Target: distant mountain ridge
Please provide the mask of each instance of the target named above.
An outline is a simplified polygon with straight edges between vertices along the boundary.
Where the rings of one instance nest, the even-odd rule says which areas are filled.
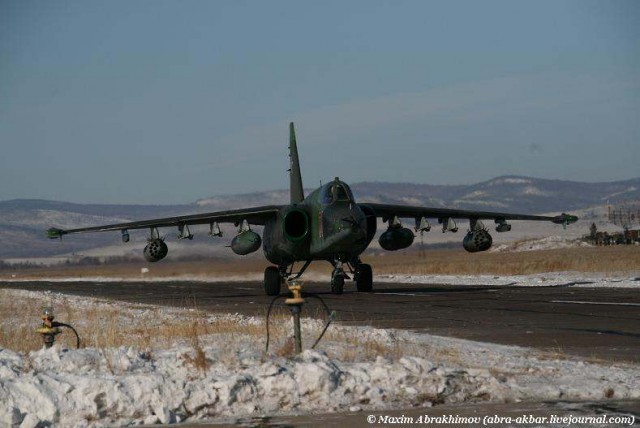
[[[502,176],[484,182],[468,185],[438,185],[403,183],[367,182],[351,184],[352,189],[358,202],[371,202],[419,205],[438,207],[532,213],[567,212],[628,200],[640,201],[640,177],[624,181],[593,183],[543,179],[519,176]],[[100,233],[67,238],[63,250],[56,243],[45,238],[44,231],[51,226],[69,228],[194,213],[263,205],[288,203],[289,189],[235,195],[219,196],[199,200],[191,204],[177,205],[144,205],[82,204],[41,200],[18,200],[0,201],[0,258],[48,256],[65,252],[79,251],[111,244],[119,240],[119,235],[112,233]]]
[[[591,183],[544,179],[520,176],[502,176],[483,182],[470,185],[432,185],[377,183],[359,183],[353,186],[354,193],[363,195],[360,199],[385,203],[416,203],[433,206],[443,206],[465,209],[515,211],[538,213],[578,210],[608,203],[617,203],[624,200],[640,200],[640,178],[615,182]],[[378,197],[373,195],[378,191]]]
[[[615,203],[625,200],[640,200],[640,177],[624,181],[593,183],[544,179],[521,176],[509,175],[470,185],[436,185],[407,183],[363,182],[350,184],[357,202],[371,202],[397,204],[412,204],[437,207],[446,207],[466,209],[513,211],[524,211],[532,213],[542,213],[554,211],[567,211],[587,208],[608,202]],[[262,205],[287,203],[289,193],[287,189],[238,195],[218,196],[196,201],[197,206],[219,209],[236,208],[250,201],[253,205]],[[308,193],[314,189],[304,189]]]

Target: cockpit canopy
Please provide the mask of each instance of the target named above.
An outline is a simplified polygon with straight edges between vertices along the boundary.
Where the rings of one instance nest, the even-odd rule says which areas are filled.
[[[353,202],[354,199],[351,190],[347,184],[342,182],[337,178],[331,182],[324,185],[321,190],[322,199],[322,203],[327,205],[336,202]]]

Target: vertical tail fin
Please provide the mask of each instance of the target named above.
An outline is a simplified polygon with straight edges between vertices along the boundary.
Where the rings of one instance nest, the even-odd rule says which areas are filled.
[[[304,199],[304,194],[298,156],[297,146],[294,125],[293,121],[290,124],[290,140],[289,147],[290,167],[289,171],[290,175],[290,203],[301,203]]]

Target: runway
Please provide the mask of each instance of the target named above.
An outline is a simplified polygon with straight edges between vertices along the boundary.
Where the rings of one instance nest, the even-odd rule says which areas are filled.
[[[382,328],[400,328],[479,341],[539,348],[557,353],[618,361],[640,361],[640,293],[634,288],[584,288],[569,284],[554,287],[466,286],[425,284],[377,283],[372,293],[356,293],[349,283],[343,296],[330,294],[328,284],[308,283],[304,286],[305,291],[318,294],[337,315],[336,322],[347,325],[369,325]],[[162,282],[2,282],[0,287],[55,292],[119,300],[131,302],[196,308],[211,312],[227,312],[263,316],[272,298],[265,296],[260,282],[221,282],[211,283],[186,281]],[[314,300],[310,300],[303,313],[311,315],[320,313]]]

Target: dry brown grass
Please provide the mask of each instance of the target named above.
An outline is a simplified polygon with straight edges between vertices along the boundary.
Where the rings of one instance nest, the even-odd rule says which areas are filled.
[[[131,347],[152,354],[153,350],[179,345],[191,348],[181,356],[186,363],[201,372],[206,372],[214,358],[229,361],[236,358],[239,342],[236,338],[246,336],[260,350],[264,349],[266,328],[264,317],[258,322],[240,322],[232,317],[227,318],[210,317],[194,308],[182,310],[178,316],[175,311],[169,314],[164,308],[140,305],[129,305],[125,307],[102,301],[91,304],[74,305],[74,298],[33,294],[16,297],[11,290],[0,289],[0,317],[8,321],[0,324],[0,347],[23,353],[41,349],[43,345],[42,338],[35,331],[41,324],[40,315],[44,306],[54,306],[57,321],[64,322],[74,326],[82,338],[81,346],[110,350],[122,347]],[[339,350],[334,356],[351,360],[372,359],[379,355],[389,358],[400,358],[402,351],[399,346],[388,347],[373,340],[364,339],[355,335],[335,334],[330,339],[332,328],[322,341],[331,340]],[[295,355],[292,337],[292,318],[287,308],[278,308],[270,315],[271,352],[283,357],[291,357]],[[307,350],[319,335],[322,326],[318,322],[312,326],[303,319],[303,348]],[[56,337],[56,343],[66,348],[76,348],[75,335],[69,330],[63,328],[63,333]],[[215,356],[205,354],[205,345],[215,343],[220,353]]]
[[[578,248],[507,253],[493,253],[489,252],[472,254],[461,250],[428,251],[421,255],[415,252],[411,252],[373,257],[363,257],[364,261],[373,265],[376,273],[391,274],[413,274],[417,275],[440,274],[457,274],[472,275],[477,274],[510,275],[531,274],[547,272],[570,271],[614,273],[636,271],[640,271],[640,246],[616,246],[610,247]]]
[[[11,298],[5,290],[0,290],[0,316],[3,321],[0,325],[0,348],[6,348],[21,352],[37,349],[42,347],[42,339],[35,333],[35,329],[41,326],[41,321],[40,316],[42,312],[42,308],[45,304],[37,303],[30,299],[19,299]],[[66,339],[66,332],[65,337],[60,339]]]
[[[363,256],[363,261],[372,264],[375,274],[411,274],[418,275],[441,274],[457,274],[472,275],[476,274],[503,275],[533,274],[547,272],[570,271],[611,273],[640,271],[640,246],[613,246],[607,247],[573,248],[567,249],[532,251],[513,253],[494,253],[488,252],[471,254],[463,250],[436,250],[423,252],[412,250],[408,250]],[[176,262],[168,260],[153,264],[140,263],[100,266],[79,266],[75,267],[61,266],[35,268],[28,270],[1,272],[0,278],[9,279],[14,275],[19,278],[58,277],[113,277],[142,278],[140,268],[147,267],[151,270],[147,276],[158,277],[171,277],[183,275],[210,277],[218,277],[253,274],[259,277],[269,263],[264,260],[238,258],[233,260],[220,260],[185,262]],[[328,275],[332,269],[328,263],[315,262],[307,272]]]
[[[157,263],[149,263],[145,262],[135,263],[112,264],[97,266],[71,266],[61,265],[34,267],[30,269],[0,272],[0,278],[11,279],[13,274],[20,279],[45,277],[54,278],[79,277],[125,277],[134,279],[148,276],[161,277],[170,277],[182,275],[204,276],[227,275],[242,275],[250,273],[262,273],[265,267],[269,265],[268,261],[242,258],[227,260],[204,260],[190,262],[174,261],[169,258]],[[147,268],[151,271],[145,275],[141,274],[141,268]]]
[[[327,332],[323,339],[328,342],[347,344],[347,346],[343,346],[328,352],[329,356],[337,358],[341,360],[350,362],[366,360],[374,360],[379,356],[383,357],[390,360],[397,360],[406,355],[420,355],[420,351],[415,347],[403,345],[398,340],[394,340],[390,343],[369,338],[363,337],[356,331],[341,328],[333,329],[330,328]]]
[[[58,298],[54,307],[57,321],[72,325],[80,334],[82,347],[113,348],[123,346],[133,346],[140,349],[172,346],[178,342],[184,342],[190,345],[197,351],[201,346],[200,337],[204,335],[231,334],[264,335],[264,325],[240,324],[232,319],[209,319],[202,313],[194,310],[185,312],[179,319],[168,322],[162,308],[147,307],[141,312],[134,312],[106,303],[76,308],[65,298]],[[52,305],[51,300],[45,297],[12,297],[9,290],[0,290],[0,317],[8,321],[0,324],[0,346],[20,352],[27,352],[42,348],[42,340],[35,330],[41,325],[40,315],[44,306]],[[69,329],[63,329],[63,333],[56,338],[56,342],[70,348],[76,348],[75,336]]]
[[[276,349],[275,354],[278,356],[285,357],[289,358],[295,355],[295,339],[292,337],[288,337],[281,346]]]
[[[197,369],[203,373],[207,371],[211,364],[211,360],[208,359],[202,346],[199,331],[199,327],[198,322],[193,322],[188,336],[194,355],[184,354],[183,358]]]
[[[614,397],[615,393],[615,391],[611,388],[610,387],[606,389],[605,390],[603,393],[604,397],[609,399]]]
[[[198,373],[205,373],[214,361],[237,362],[239,348],[251,342],[260,352],[264,348],[266,327],[264,318],[259,322],[240,322],[232,317],[226,318],[210,317],[193,308],[167,314],[166,309],[140,305],[129,305],[125,307],[102,301],[76,306],[74,298],[32,294],[17,297],[12,290],[0,289],[0,317],[11,322],[0,324],[0,348],[7,348],[24,354],[43,348],[42,338],[34,331],[41,325],[40,315],[43,306],[53,306],[56,314],[56,320],[73,325],[81,336],[82,346],[103,349],[107,358],[116,358],[120,347],[131,347],[152,356],[156,349],[164,349],[178,345],[190,348],[181,354],[181,358]],[[394,361],[405,355],[419,355],[424,351],[418,348],[412,349],[395,341],[391,343],[361,336],[356,332],[339,328],[329,328],[319,347],[327,351],[330,357],[348,361],[374,360],[378,355]],[[289,358],[295,356],[291,315],[286,308],[279,308],[271,313],[270,326],[271,339],[270,352],[278,356]],[[303,349],[308,349],[319,335],[322,328],[322,323],[312,323],[302,320]],[[75,337],[71,331],[63,328],[63,333],[56,338],[56,343],[63,347],[75,348]],[[215,351],[205,351],[212,343],[216,344]],[[235,340],[241,336],[249,339],[244,341]]]

